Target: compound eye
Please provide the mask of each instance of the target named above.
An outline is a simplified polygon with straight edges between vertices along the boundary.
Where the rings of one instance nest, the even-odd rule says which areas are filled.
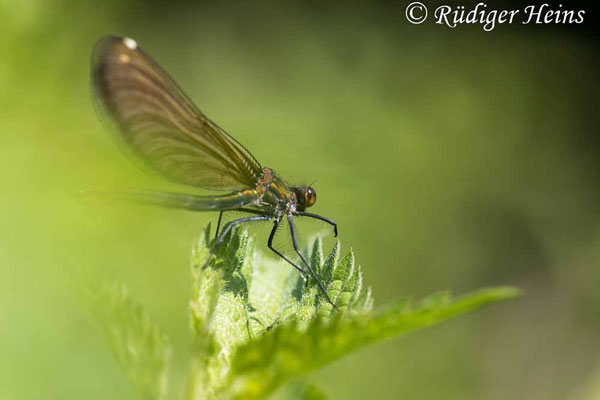
[[[309,186],[306,190],[305,193],[305,201],[306,207],[310,207],[314,205],[316,201],[316,192],[313,188]]]

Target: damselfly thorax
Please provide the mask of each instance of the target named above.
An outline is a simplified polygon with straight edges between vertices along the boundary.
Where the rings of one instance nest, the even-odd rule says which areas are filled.
[[[268,168],[263,168],[263,174],[256,189],[261,196],[258,202],[257,206],[269,211],[279,216],[285,213],[292,213],[296,211],[304,211],[307,206],[313,205],[316,200],[316,192],[308,185],[306,189],[299,187],[290,187],[281,179],[275,175],[272,169]]]

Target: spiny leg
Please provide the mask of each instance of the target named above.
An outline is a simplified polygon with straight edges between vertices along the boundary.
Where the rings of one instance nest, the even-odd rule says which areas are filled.
[[[325,297],[328,302],[337,310],[339,309],[337,307],[329,297],[323,285],[318,278],[316,274],[300,250],[298,244],[297,244],[295,228],[293,221],[292,213],[287,215],[290,228],[293,245],[296,252],[302,260],[305,265],[313,278],[314,278]]]
[[[228,211],[237,211],[254,214],[261,215],[265,215],[261,212],[253,209],[245,208],[238,208],[240,209],[224,210],[220,211],[217,225],[215,234],[215,238],[219,237],[218,236],[223,214]]]
[[[277,255],[283,259],[299,271],[306,284],[308,281],[308,276],[307,278],[308,273],[302,268],[296,264],[291,261],[276,249],[272,245],[277,229],[281,221],[275,219],[273,228],[269,236],[268,243],[268,248],[274,252]]]
[[[245,222],[265,220],[271,219],[271,216],[265,215],[257,215],[255,216],[247,217],[235,220],[230,222],[225,225],[222,232],[214,244],[211,248],[208,256],[202,268],[205,269],[213,255],[215,254],[225,237],[231,229],[235,226]]]
[[[215,238],[219,237],[218,236],[219,231],[222,219],[223,213],[226,211],[220,211],[215,233]]]
[[[293,215],[304,216],[320,220],[329,224],[333,226],[334,230],[334,236],[337,237],[338,235],[337,223],[334,221],[330,219],[317,214],[307,212],[299,211],[295,211],[294,210]]]

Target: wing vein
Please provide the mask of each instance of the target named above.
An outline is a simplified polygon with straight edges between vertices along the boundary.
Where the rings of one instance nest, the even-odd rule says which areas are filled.
[[[93,54],[92,65],[93,87],[101,110],[116,129],[118,136],[125,140],[134,153],[167,178],[183,184],[210,189],[223,190],[240,190],[256,186],[262,172],[260,164],[242,145],[202,114],[168,74],[139,47],[131,48],[125,44],[123,38],[107,37],[98,42]]]

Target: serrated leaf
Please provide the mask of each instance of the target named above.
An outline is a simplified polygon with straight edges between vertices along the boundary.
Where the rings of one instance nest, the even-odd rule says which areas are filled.
[[[311,264],[321,279],[329,295],[337,304],[338,312],[324,298],[312,278],[306,286],[295,270],[285,263],[268,260],[256,252],[253,240],[245,230],[232,230],[224,239],[222,245],[203,267],[213,245],[208,224],[195,246],[192,255],[192,294],[190,310],[194,339],[184,399],[196,400],[264,399],[281,386],[340,358],[365,345],[390,338],[434,324],[492,302],[514,298],[519,292],[511,288],[489,289],[453,299],[446,291],[427,297],[413,307],[407,300],[373,311],[372,289],[363,287],[363,275],[351,250],[340,261],[341,243],[337,242],[327,257],[323,257],[322,241],[317,237],[309,254]],[[143,399],[159,399],[166,397],[166,368],[170,352],[168,342],[140,308],[130,301],[126,292],[113,292],[114,310],[112,328],[107,331],[119,360]],[[324,398],[322,392],[309,385],[303,385],[294,398],[318,400]]]
[[[139,399],[146,400],[157,400],[166,399],[168,394],[168,373],[171,354],[171,346],[168,338],[150,318],[146,312],[136,303],[131,299],[127,290],[123,285],[115,285],[99,289],[96,293],[95,314],[104,329],[111,348],[122,369],[132,384]]]
[[[319,235],[315,240],[312,248],[310,260],[312,266],[317,274],[320,275],[323,262],[323,247],[322,240]]]
[[[232,387],[234,391],[231,395],[234,399],[255,398],[263,398],[280,385],[294,377],[305,374],[326,364],[330,363],[362,346],[406,333],[410,331],[426,327],[490,303],[515,298],[520,293],[511,287],[484,290],[468,295],[459,297],[434,307],[417,308],[407,312],[405,302],[381,309],[369,314],[347,319],[338,315],[328,323],[322,318],[315,318],[306,329],[299,334],[295,324],[281,325],[268,332],[259,339],[249,342],[238,349],[232,363]]]
[[[320,273],[319,277],[325,286],[332,281],[334,273],[337,267],[341,246],[339,241],[336,241],[335,245],[331,251],[327,256],[324,261],[320,269]],[[316,283],[311,280],[311,284],[316,285]]]

